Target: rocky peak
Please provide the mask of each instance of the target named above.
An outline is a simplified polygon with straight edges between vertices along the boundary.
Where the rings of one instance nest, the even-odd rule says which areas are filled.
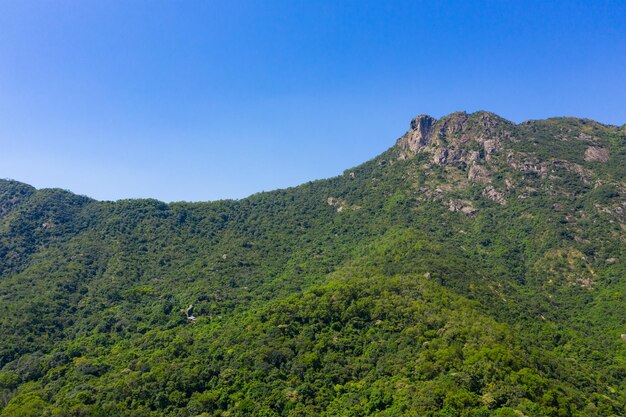
[[[429,145],[432,131],[432,128],[436,121],[437,120],[428,115],[420,115],[413,119],[410,124],[410,128],[403,138],[399,141],[398,145],[403,152],[404,157],[401,158],[404,159],[410,155],[419,152],[424,147]]]
[[[440,136],[452,136],[460,133],[465,130],[467,124],[468,118],[468,113],[464,112],[456,112],[451,114],[444,117],[440,120],[438,132]]]
[[[492,113],[482,111],[471,114],[464,112],[456,112],[448,115],[438,120],[426,115],[420,115],[411,121],[410,129],[397,143],[399,159],[407,159],[418,153],[427,153],[431,155],[431,161],[438,165],[463,163],[470,164],[482,159],[490,160],[492,155],[500,149],[500,140],[510,137],[514,124]]]
[[[477,120],[483,128],[495,128],[502,125],[509,124],[509,125],[513,123],[501,117],[494,113],[485,111],[481,111],[474,114],[477,118]]]
[[[411,131],[418,131],[425,135],[429,134],[432,126],[437,120],[427,114],[423,114],[418,116],[411,120],[410,127]]]
[[[415,178],[416,194],[421,198],[447,204],[450,211],[471,214],[481,208],[468,205],[465,200],[478,196],[477,192],[482,189],[480,198],[504,205],[539,194],[572,197],[571,186],[575,183],[579,190],[602,187],[613,190],[626,190],[623,179],[603,177],[605,171],[617,166],[626,138],[626,126],[607,126],[590,120],[564,117],[530,121],[516,124],[489,112],[482,111],[473,113],[458,112],[436,119],[426,115],[419,116],[411,121],[410,128],[391,151],[398,159],[413,160],[414,164],[407,164],[406,176]],[[598,205],[597,211],[623,217],[624,205],[608,204],[604,206]],[[610,191],[611,196],[619,191]]]

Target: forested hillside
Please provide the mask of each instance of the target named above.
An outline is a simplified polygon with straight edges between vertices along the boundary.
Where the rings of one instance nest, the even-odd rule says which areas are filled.
[[[409,130],[385,153],[334,178],[230,201],[167,204],[154,200],[97,201],[59,189],[37,189],[15,181],[0,180],[0,416],[371,416],[625,416],[626,408],[626,280],[626,126],[606,126],[587,119],[559,118],[514,124],[489,112],[451,114],[438,120],[424,115],[412,120]]]

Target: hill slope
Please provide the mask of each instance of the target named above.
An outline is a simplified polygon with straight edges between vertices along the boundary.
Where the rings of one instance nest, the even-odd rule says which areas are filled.
[[[609,416],[626,414],[626,344],[619,336],[626,331],[625,208],[626,127],[605,126],[585,119],[560,118],[514,124],[486,111],[472,114],[455,113],[438,120],[421,115],[387,152],[337,177],[234,201],[165,204],[154,200],[100,202],[59,190],[39,190],[11,180],[0,183],[0,416],[24,415],[217,416],[254,415]],[[183,310],[191,303],[196,321],[188,321]]]

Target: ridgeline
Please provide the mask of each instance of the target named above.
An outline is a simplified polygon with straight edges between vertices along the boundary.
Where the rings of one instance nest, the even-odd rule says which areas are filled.
[[[37,189],[15,181],[0,180],[0,416],[431,416],[435,417],[542,416],[626,416],[626,261],[626,127],[607,126],[587,119],[557,118],[515,124],[488,112],[459,113],[436,119],[424,115],[412,120],[409,130],[385,153],[336,177],[232,201],[166,204],[155,200],[98,201],[57,189]]]

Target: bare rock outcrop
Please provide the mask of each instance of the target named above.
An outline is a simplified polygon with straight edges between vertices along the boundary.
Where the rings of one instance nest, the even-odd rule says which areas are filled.
[[[438,135],[441,137],[452,137],[460,134],[466,130],[469,116],[466,112],[455,112],[441,119],[439,122],[440,125],[438,131]]]
[[[489,171],[483,166],[476,163],[473,163],[469,170],[468,174],[468,178],[471,182],[480,183],[490,183],[490,178]]]
[[[432,162],[436,164],[441,165],[445,164],[448,160],[448,158],[449,152],[447,148],[440,148],[435,150],[432,160]]]
[[[432,117],[427,115],[421,115],[411,120],[410,129],[404,137],[399,140],[398,145],[403,152],[401,152],[401,159],[406,159],[409,155],[417,153],[424,147],[429,145],[433,126],[436,120]]]
[[[609,150],[605,148],[591,146],[586,149],[584,156],[584,160],[589,162],[593,161],[598,162],[607,162],[609,159]]]
[[[468,215],[476,213],[478,211],[474,207],[471,201],[465,200],[450,200],[448,209],[453,212],[461,212]]]
[[[507,202],[505,197],[503,193],[498,191],[492,186],[489,186],[484,189],[482,195],[501,205],[505,205]]]
[[[334,208],[337,212],[341,212],[345,210],[347,208],[347,204],[345,200],[341,198],[336,198],[331,196],[327,198],[326,203],[330,206]]]
[[[481,112],[481,114],[479,120],[481,124],[484,128],[495,128],[503,119],[496,115],[492,113],[488,112]]]
[[[532,172],[538,174],[543,178],[548,172],[548,167],[543,163],[542,163],[536,158],[526,159],[529,157],[525,154],[519,153],[512,153],[507,154],[507,159],[508,165],[517,170],[524,172]]]
[[[490,160],[492,159],[492,155],[497,151],[497,148],[499,144],[497,140],[491,139],[485,141],[484,140],[483,144],[485,159],[489,161]]]
[[[505,120],[496,115],[486,112],[478,112],[470,115],[465,112],[455,112],[438,120],[426,115],[421,115],[412,120],[409,131],[398,141],[398,159],[407,159],[416,154],[421,153],[429,153],[431,163],[438,165],[461,165],[470,163],[481,159],[492,160],[492,156],[501,149],[500,141],[510,137],[511,133],[505,125],[510,124],[512,129],[512,123]]]

